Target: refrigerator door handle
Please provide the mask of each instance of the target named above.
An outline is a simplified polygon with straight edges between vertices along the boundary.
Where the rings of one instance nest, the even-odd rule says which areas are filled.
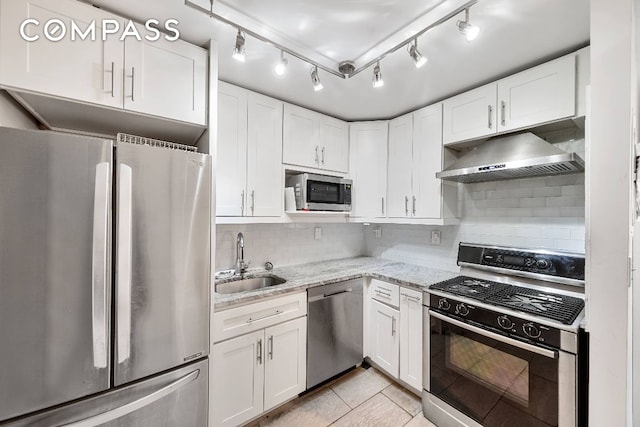
[[[108,350],[107,343],[108,336],[107,307],[107,287],[108,233],[108,208],[110,200],[110,162],[102,162],[96,165],[94,197],[93,238],[92,253],[92,326],[93,348],[93,359],[94,367],[98,369],[107,367]]]
[[[118,228],[117,267],[117,308],[116,312],[117,322],[117,339],[118,349],[117,353],[118,363],[122,363],[130,357],[131,311],[131,282],[132,270],[131,266],[132,244],[132,168],[122,162],[119,166]]]
[[[200,370],[196,369],[175,381],[141,398],[109,411],[71,423],[62,425],[64,427],[81,427],[102,425],[143,408],[184,387],[198,378]]]

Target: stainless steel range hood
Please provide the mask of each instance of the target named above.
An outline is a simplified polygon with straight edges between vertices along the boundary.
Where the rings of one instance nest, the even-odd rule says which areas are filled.
[[[437,178],[465,183],[554,175],[576,173],[584,171],[584,161],[574,153],[567,153],[529,132],[512,135],[509,135],[488,140],[467,153],[441,172],[436,173]]]

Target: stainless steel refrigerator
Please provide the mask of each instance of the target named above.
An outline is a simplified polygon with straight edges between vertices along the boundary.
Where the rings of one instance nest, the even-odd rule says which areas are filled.
[[[22,426],[93,425],[122,426],[207,426],[210,281],[211,162],[208,155],[160,147],[119,142],[57,133],[0,128],[0,425]]]

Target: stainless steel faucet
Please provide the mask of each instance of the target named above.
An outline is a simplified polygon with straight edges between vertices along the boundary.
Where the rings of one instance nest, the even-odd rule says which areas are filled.
[[[247,265],[244,260],[244,238],[243,233],[239,232],[237,236],[237,248],[236,246],[237,254],[235,266],[235,274],[238,275],[242,274],[246,271]]]

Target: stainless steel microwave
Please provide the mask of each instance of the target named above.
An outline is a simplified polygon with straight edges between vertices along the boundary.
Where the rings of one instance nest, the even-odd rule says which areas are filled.
[[[294,188],[297,210],[321,211],[340,211],[347,212],[351,210],[352,180],[316,174],[303,173],[291,176],[286,179],[286,186]]]

